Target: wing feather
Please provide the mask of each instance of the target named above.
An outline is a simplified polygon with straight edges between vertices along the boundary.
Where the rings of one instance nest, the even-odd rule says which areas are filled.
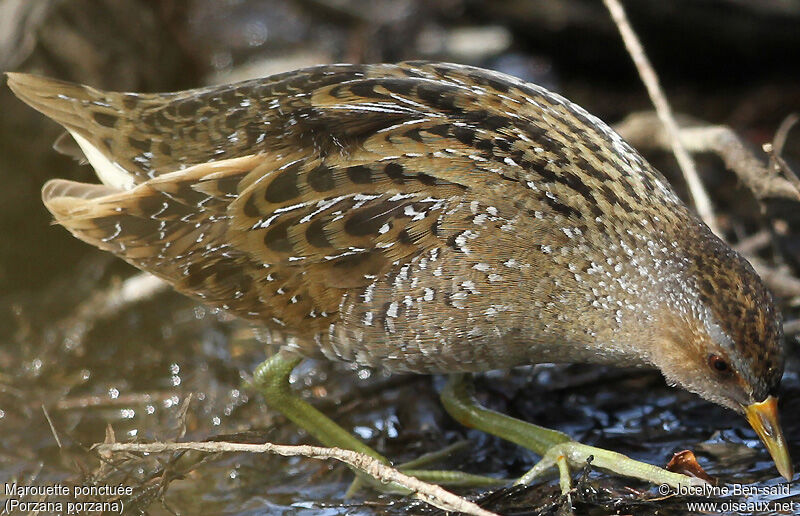
[[[507,106],[484,101],[487,109],[474,110],[479,95],[452,69],[422,65],[322,66],[247,83],[163,95],[111,93],[28,76],[11,76],[12,87],[27,102],[88,139],[137,179],[132,189],[123,191],[109,187],[52,181],[43,188],[43,199],[57,221],[78,237],[168,281],[179,290],[243,316],[281,327],[288,322],[312,333],[328,327],[348,289],[362,287],[423,252],[446,245],[449,238],[473,224],[448,216],[472,188],[486,197],[508,200],[507,181],[520,181],[518,161],[531,150],[514,147],[512,128],[489,127]],[[496,134],[506,134],[509,140],[497,145]],[[99,116],[109,108],[118,119]],[[492,87],[488,78],[480,88]]]

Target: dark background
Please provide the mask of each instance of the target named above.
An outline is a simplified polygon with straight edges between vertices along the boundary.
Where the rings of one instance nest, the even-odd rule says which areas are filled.
[[[38,191],[53,176],[93,182],[93,171],[50,149],[61,129],[17,100],[0,86],[0,472],[0,480],[28,484],[113,482],[136,486],[136,497],[124,501],[129,511],[153,514],[377,514],[427,510],[413,501],[364,492],[349,500],[342,497],[351,476],[347,469],[330,463],[275,457],[174,455],[103,466],[87,447],[103,440],[109,423],[120,440],[193,440],[222,436],[246,442],[310,443],[304,434],[269,410],[246,385],[248,374],[265,354],[252,329],[168,292],[96,320],[80,309],[96,294],[135,272],[127,265],[82,243],[51,223]],[[74,0],[52,1],[0,0],[0,70],[31,72],[121,91],[168,91],[259,76],[326,62],[369,62],[428,59],[466,63],[499,70],[556,90],[610,123],[651,105],[602,2],[586,0],[293,0]],[[781,120],[800,107],[800,1],[676,0],[671,2],[628,0],[624,3],[676,111],[710,123],[731,125],[755,149],[771,139]],[[706,469],[726,482],[779,482],[768,456],[742,417],[665,386],[658,374],[580,366],[539,366],[478,377],[479,398],[495,409],[568,432],[576,438],[663,466],[675,450],[693,449]],[[440,408],[436,397],[442,378],[386,375],[309,361],[296,376],[305,396],[388,456],[401,462],[468,436],[474,445],[442,466],[498,476],[519,476],[536,461],[532,453],[458,426]],[[792,201],[768,200],[763,209],[714,156],[699,155],[698,164],[729,242],[735,243],[762,230],[772,235],[755,253],[768,263],[796,275],[800,256],[798,205]],[[684,514],[685,500],[660,500],[646,485],[592,473],[575,495],[580,513]],[[793,448],[800,440],[800,384],[795,356],[799,294],[779,299],[786,322],[790,357],[782,395],[785,433]],[[558,487],[551,484],[482,495],[488,509],[510,514],[558,513]],[[671,156],[661,152],[645,154],[683,194],[686,190]],[[783,157],[800,171],[800,127],[790,134]],[[61,443],[59,448],[41,407],[45,406]]]

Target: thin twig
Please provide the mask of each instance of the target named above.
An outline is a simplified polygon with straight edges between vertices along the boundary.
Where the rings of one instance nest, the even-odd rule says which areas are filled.
[[[94,326],[97,321],[112,317],[134,304],[151,298],[170,287],[164,280],[145,272],[142,272],[130,277],[121,282],[116,282],[108,288],[94,293],[90,298],[80,304],[69,317],[61,321],[59,325],[63,330],[66,342],[71,342],[73,347],[81,344],[88,333]]]
[[[787,298],[797,297],[800,296],[800,280],[792,274],[765,264],[758,258],[750,256],[746,256],[747,259],[764,282],[776,296]]]
[[[58,400],[51,408],[58,410],[68,410],[96,408],[103,408],[136,405],[141,405],[162,402],[175,396],[175,391],[155,391],[151,392],[139,392],[127,394],[120,394],[117,398],[112,398],[107,395],[92,395],[69,397]]]
[[[800,180],[795,171],[791,169],[782,156],[784,146],[789,133],[793,126],[797,123],[800,118],[796,113],[792,113],[783,120],[776,131],[773,142],[764,145],[764,149],[770,156],[769,162],[770,170],[779,173],[783,172],[786,176],[796,187],[800,188]]]
[[[62,444],[55,427],[49,414],[44,404],[41,405],[42,410],[50,428],[59,449],[62,449]]]
[[[734,172],[737,176],[750,190],[760,202],[768,198],[785,198],[800,202],[800,192],[793,182],[782,176],[779,169],[766,166],[748,147],[730,127],[715,125],[705,125],[696,127],[681,128],[679,132],[680,141],[690,152],[713,152],[721,158],[727,168]],[[670,142],[663,126],[652,112],[640,112],[631,114],[614,127],[629,143],[638,148],[669,148]]]
[[[635,65],[662,122],[667,129],[674,154],[686,181],[696,209],[701,218],[715,234],[721,235],[714,218],[713,208],[709,197],[700,180],[693,161],[680,141],[678,126],[674,119],[671,108],[660,86],[659,81],[635,33],[629,23],[623,7],[618,0],[603,0],[619,30],[625,45]]]
[[[395,483],[411,491],[420,499],[445,511],[456,511],[475,516],[498,516],[483,509],[476,504],[454,494],[436,485],[426,483],[398,471],[369,456],[344,449],[302,445],[279,445],[270,443],[258,444],[249,444],[225,442],[187,442],[185,443],[106,443],[93,445],[93,449],[102,455],[111,452],[157,453],[185,450],[192,450],[212,453],[227,452],[267,453],[287,456],[302,456],[319,459],[336,459],[364,472],[382,483]]]
[[[162,280],[148,273],[139,273],[107,289],[98,293],[90,299],[80,305],[76,311],[78,317],[95,320],[113,316],[125,309],[132,304],[146,300],[167,289],[169,285]]]
[[[748,255],[754,254],[770,245],[773,237],[771,232],[765,229],[764,229],[742,239],[733,246],[734,249],[741,254]]]
[[[800,120],[800,116],[796,113],[792,113],[783,120],[776,131],[773,141],[773,146],[774,152],[778,155],[782,154],[785,143],[789,133],[793,126]]]
[[[783,326],[784,334],[788,337],[793,336],[800,333],[800,319],[795,319],[795,320],[784,322]]]

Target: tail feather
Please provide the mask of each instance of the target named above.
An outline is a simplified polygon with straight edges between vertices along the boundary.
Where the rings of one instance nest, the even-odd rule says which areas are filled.
[[[69,82],[22,73],[8,72],[8,85],[15,95],[33,108],[51,118],[69,130],[74,130],[86,135],[89,122],[80,108],[81,104],[95,102],[98,107],[102,107],[104,100],[102,92],[89,87]]]
[[[60,198],[71,198],[76,199],[89,200],[114,194],[119,192],[115,188],[100,184],[89,184],[59,179],[54,179],[47,182],[42,189],[42,199],[45,205],[49,208],[51,201]]]
[[[123,167],[112,151],[115,128],[126,112],[121,107],[121,96],[117,93],[105,92],[86,86],[54,79],[19,73],[8,73],[8,86],[22,100],[35,109],[62,125],[71,135],[88,161],[92,164],[102,182],[120,189],[130,189],[137,183],[147,179],[145,174],[137,179],[132,167]],[[60,137],[56,142],[56,147],[68,148]],[[76,154],[73,145],[68,154]]]

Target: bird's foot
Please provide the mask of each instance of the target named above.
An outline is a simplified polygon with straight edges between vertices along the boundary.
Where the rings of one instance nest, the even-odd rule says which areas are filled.
[[[524,475],[517,480],[516,484],[528,484],[545,473],[551,468],[558,467],[561,492],[566,494],[571,488],[570,466],[581,467],[589,463],[594,467],[623,476],[635,478],[659,485],[665,484],[674,489],[681,487],[694,486],[705,484],[705,480],[673,472],[656,466],[632,459],[624,454],[587,445],[574,441],[568,441],[551,446],[543,455],[540,461]]]
[[[467,375],[451,375],[441,397],[444,406],[450,415],[465,426],[483,431],[515,443],[539,454],[542,458],[533,468],[520,479],[517,483],[529,483],[535,478],[550,470],[554,466],[558,468],[562,492],[566,494],[571,488],[569,466],[583,467],[588,461],[594,466],[620,475],[640,479],[656,484],[666,484],[674,488],[681,486],[702,485],[703,480],[676,473],[632,459],[619,453],[578,443],[562,432],[542,427],[504,415],[480,406],[471,395],[472,386]]]

